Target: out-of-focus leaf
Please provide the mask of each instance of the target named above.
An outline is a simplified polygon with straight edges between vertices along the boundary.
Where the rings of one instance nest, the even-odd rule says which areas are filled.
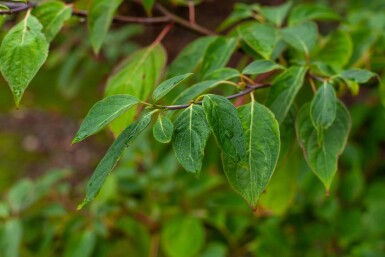
[[[1,256],[6,257],[19,257],[21,241],[22,241],[23,233],[23,227],[20,219],[9,219],[9,220],[5,222],[1,235],[0,246],[0,252]]]
[[[19,181],[10,189],[10,190],[7,195],[7,200],[10,206],[12,211],[18,213],[31,205],[35,200],[36,199],[35,194],[35,189],[34,185],[32,181],[28,179],[23,179]]]
[[[44,33],[48,42],[50,42],[53,40],[64,24],[64,22],[70,18],[72,11],[71,6],[66,5],[62,2],[56,1],[50,1],[37,6],[33,11],[33,13],[43,26],[42,32]]]
[[[232,68],[224,67],[225,68],[220,68],[208,74],[206,77],[207,80],[222,80],[224,81],[239,77],[240,76],[240,72],[237,70]]]
[[[372,78],[377,76],[377,74],[367,70],[355,68],[352,69],[344,71],[340,74],[338,76],[346,80],[350,80],[352,81],[360,84],[368,82]]]
[[[217,30],[222,31],[233,25],[238,22],[248,18],[252,18],[253,10],[251,6],[246,4],[240,3],[236,3],[234,7],[234,11],[220,24]]]
[[[170,257],[192,257],[199,253],[204,244],[205,237],[204,228],[200,220],[192,217],[184,216],[174,218],[166,223],[163,228],[161,234],[161,243],[162,247],[166,254]]]
[[[298,25],[291,26],[286,28],[282,30],[282,37],[285,42],[292,47],[304,53],[308,56],[315,45],[317,40],[318,34],[318,30],[317,25],[313,22],[306,22]]]
[[[273,82],[272,88],[270,90],[267,101],[267,105],[274,113],[276,118],[281,125],[286,116],[293,103],[296,96],[302,86],[304,82],[304,78],[306,73],[306,68],[293,66],[288,69],[279,75]]]
[[[202,104],[208,123],[212,131],[219,146],[226,156],[236,161],[242,160],[246,152],[246,144],[241,122],[236,109],[232,103],[229,100],[222,96],[209,94],[204,97]]]
[[[153,7],[155,3],[155,0],[142,0],[142,2],[143,6],[146,11],[148,15],[150,15]]]
[[[88,19],[87,17],[89,31],[90,33],[90,38],[93,49],[95,53],[99,53],[100,50],[106,37],[111,24],[115,13],[119,6],[124,0],[92,0],[89,8]]]
[[[330,21],[338,20],[341,18],[340,17],[337,12],[325,5],[319,4],[302,4],[297,6],[292,10],[292,11],[288,19],[288,24],[293,24],[309,20],[313,20]]]
[[[18,107],[22,97],[27,87],[45,61],[48,55],[48,49],[49,45],[42,31],[42,26],[38,20],[32,15],[28,14],[24,19],[10,30],[3,39],[0,50],[0,69],[5,79],[8,83],[13,94],[16,106]]]
[[[281,69],[285,69],[284,67],[272,61],[268,60],[257,60],[251,63],[243,69],[242,73],[245,74],[252,75],[256,75],[266,73],[274,70]]]
[[[292,1],[287,1],[287,2],[279,6],[269,7],[262,7],[261,9],[261,13],[266,19],[274,24],[279,27],[283,24],[292,5]]]
[[[96,245],[97,237],[94,231],[87,230],[78,235],[71,237],[70,242],[67,246],[66,250],[65,257],[91,257],[94,249]]]

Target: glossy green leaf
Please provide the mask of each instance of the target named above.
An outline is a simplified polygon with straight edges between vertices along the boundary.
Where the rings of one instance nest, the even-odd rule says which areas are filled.
[[[19,106],[20,101],[27,87],[46,60],[48,53],[48,49],[49,45],[46,40],[44,34],[41,32],[42,26],[34,16],[28,14],[25,18],[8,32],[4,38],[0,50],[0,69],[5,79],[8,83],[13,94],[16,106]]]
[[[203,226],[200,220],[196,218],[185,216],[176,217],[165,223],[162,229],[161,234],[161,245],[164,251],[168,257],[192,257],[197,255],[204,244],[205,236],[205,231]]]
[[[105,91],[105,95],[108,96],[119,94],[130,94],[143,101],[146,101],[150,96],[162,73],[163,68],[166,62],[166,54],[164,48],[160,45],[155,45],[153,46],[149,46],[134,53],[129,57],[120,65],[118,70],[109,78]],[[116,137],[122,130],[129,124],[132,122],[136,114],[136,110],[130,110],[111,123],[110,127]]]
[[[274,171],[279,157],[280,145],[280,140],[279,125],[275,118],[273,113],[266,107],[254,101],[244,106],[241,106],[238,110],[246,140],[246,153],[244,157],[240,162],[236,162],[225,154],[222,154],[224,170],[228,179],[234,190],[242,196],[252,207],[256,207],[259,198],[265,189]]]
[[[303,4],[295,7],[292,11],[288,19],[289,24],[293,24],[309,20],[313,20],[330,21],[338,20],[341,18],[340,17],[337,12],[330,8],[325,5],[317,4]]]
[[[64,25],[64,22],[70,18],[72,13],[72,9],[70,5],[66,5],[62,2],[56,1],[50,1],[37,6],[33,11],[33,14],[36,16],[43,26],[42,32],[44,33],[48,42],[51,42]]]
[[[192,105],[180,113],[174,124],[175,128],[172,140],[174,152],[180,164],[189,172],[199,174],[201,170],[204,153],[204,149],[208,138],[210,134],[210,130],[204,113],[202,107],[198,105]]]
[[[281,69],[285,69],[284,67],[272,61],[268,60],[257,60],[251,63],[243,69],[242,73],[245,74],[252,75],[256,75],[266,73],[274,70]]]
[[[314,47],[316,43],[318,35],[318,30],[317,25],[313,22],[306,22],[300,24],[289,27],[282,30],[282,37],[285,42],[292,47],[298,50],[303,52],[307,55],[309,55],[311,51]]]
[[[79,209],[86,205],[94,199],[95,199],[107,177],[115,166],[118,161],[121,157],[124,151],[140,134],[150,123],[153,112],[149,112],[141,116],[138,120],[127,127],[119,136],[110,147],[105,155],[99,163],[94,172],[88,183],[86,192],[86,196],[81,205],[78,206],[78,210]]]
[[[295,98],[298,93],[304,82],[304,78],[306,73],[306,68],[293,66],[288,69],[276,77],[270,90],[267,101],[267,105],[274,113],[276,118],[281,125],[294,101]]]
[[[240,72],[237,70],[233,68],[223,67],[225,68],[220,68],[208,74],[206,77],[207,80],[222,80],[224,81],[239,77],[240,77]]]
[[[155,0],[142,0],[142,2],[143,6],[146,11],[148,15],[151,14],[152,9],[155,3]]]
[[[99,53],[100,50],[106,37],[111,24],[115,13],[119,6],[124,0],[92,0],[89,9],[87,21],[88,21],[88,27],[90,34],[90,38],[93,49],[95,53]]]
[[[5,220],[0,239],[0,256],[5,257],[19,257],[20,255],[21,243],[23,235],[23,228],[21,220],[17,219],[10,219],[6,221]]]
[[[262,7],[261,9],[261,13],[266,19],[274,24],[279,27],[283,24],[292,5],[292,1],[287,1],[287,2],[283,4],[278,6],[268,7]]]
[[[343,153],[349,133],[351,125],[351,120],[349,112],[341,102],[337,102],[337,108],[336,117],[332,125],[327,129],[323,131],[323,136],[321,144],[319,142],[318,134],[311,121],[310,114],[310,105],[307,104],[302,107],[297,117],[296,124],[297,137],[300,145],[304,152],[305,159],[310,167],[324,185],[327,191],[329,191],[333,178],[338,168],[337,165],[339,155]]]
[[[191,86],[184,91],[174,100],[174,104],[185,104],[199,96],[205,92],[209,90],[214,88],[219,85],[224,81],[221,80],[209,80],[201,82],[200,82]]]
[[[322,62],[326,63],[331,66],[335,68],[341,68],[348,63],[352,55],[353,47],[353,43],[351,38],[348,33],[343,31],[337,30],[329,35],[325,44],[321,50],[317,54],[317,59]]]
[[[156,102],[168,93],[174,88],[186,79],[192,75],[192,73],[187,73],[187,74],[176,76],[165,81],[160,84],[154,91],[152,95],[153,100]]]
[[[360,84],[368,82],[371,79],[377,76],[377,74],[367,70],[355,68],[352,69],[344,71],[340,74],[338,75],[344,79],[352,81]]]
[[[209,94],[204,97],[202,104],[208,123],[221,150],[229,157],[235,161],[241,160],[244,156],[246,152],[246,143],[240,118],[236,109],[232,103],[229,100],[222,96]]]
[[[229,60],[236,48],[237,44],[237,40],[233,38],[218,37],[209,45],[204,56],[202,65],[201,72],[203,79],[207,75],[216,70],[225,66]]]
[[[171,140],[173,135],[174,127],[174,126],[171,120],[165,116],[161,115],[159,115],[157,120],[153,128],[153,135],[156,140],[161,143],[169,143]]]
[[[196,70],[197,66],[201,63],[208,47],[217,37],[201,37],[189,44],[184,48],[170,65],[168,71],[168,77],[172,77],[176,76],[180,74],[185,74]]]
[[[337,99],[335,91],[332,85],[326,82],[317,90],[311,103],[310,108],[310,114],[312,122],[317,131],[320,132],[328,128],[332,125],[334,121],[336,116],[337,106]]]
[[[136,97],[129,95],[113,95],[103,99],[95,104],[89,111],[81,125],[79,130],[74,138],[73,143],[79,142],[88,137],[98,132],[115,119],[134,106],[140,102]]]
[[[256,22],[254,23],[238,26],[237,32],[241,39],[245,41],[247,45],[253,49],[253,50],[259,54],[265,59],[270,59],[277,41],[276,30],[275,28],[267,24],[261,24]]]

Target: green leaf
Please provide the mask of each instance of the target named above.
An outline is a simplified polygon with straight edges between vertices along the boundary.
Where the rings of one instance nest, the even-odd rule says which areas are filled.
[[[348,80],[361,84],[368,82],[372,78],[377,76],[377,74],[367,70],[355,68],[352,69],[344,71],[340,74],[338,76],[346,80]]]
[[[187,73],[187,74],[176,76],[165,81],[160,84],[154,91],[152,97],[154,101],[155,102],[156,102],[168,93],[174,88],[186,79],[192,75],[192,73]]]
[[[18,107],[21,99],[27,87],[48,57],[48,49],[49,45],[46,40],[44,34],[41,32],[42,26],[34,16],[26,14],[28,15],[8,32],[4,38],[0,50],[0,69],[5,79],[8,83],[13,94],[16,105]]]
[[[317,20],[328,21],[339,20],[340,16],[333,10],[325,5],[319,4],[302,4],[297,6],[292,10],[292,11],[289,17],[288,22],[289,24],[293,24],[309,20]]]
[[[95,53],[99,53],[99,52],[106,37],[114,15],[119,6],[124,0],[92,0],[89,9],[87,21],[88,21],[88,27],[90,34],[90,38],[93,49]]]
[[[219,85],[224,81],[222,80],[209,80],[201,82],[200,82],[191,86],[185,90],[174,100],[174,104],[183,104],[187,103],[191,100],[193,100],[198,96],[209,90],[214,88]]]
[[[174,127],[174,126],[171,120],[165,116],[161,115],[159,115],[157,120],[153,128],[153,135],[156,140],[161,143],[169,143],[171,140],[173,135]]]
[[[270,90],[267,101],[267,105],[273,112],[277,120],[281,124],[285,118],[289,110],[292,105],[297,94],[302,86],[304,82],[304,78],[306,73],[306,67],[299,67],[293,66],[288,69],[276,77]]]
[[[173,136],[173,149],[179,163],[189,172],[199,174],[201,170],[204,153],[204,149],[208,138],[210,134],[210,130],[207,123],[205,115],[201,106],[197,105],[192,105],[181,113],[175,121],[175,128]]]
[[[320,145],[317,132],[312,123],[310,117],[310,105],[307,104],[302,107],[297,117],[296,126],[297,137],[300,145],[304,152],[305,159],[312,170],[322,182],[326,188],[327,191],[329,191],[334,176],[337,170],[337,164],[339,155],[342,154],[346,144],[351,125],[351,119],[348,111],[341,101],[337,101],[337,108],[336,117],[332,125],[327,129],[323,131],[323,139]]]
[[[306,22],[300,24],[289,27],[282,30],[282,37],[284,41],[292,47],[298,50],[304,52],[308,56],[315,45],[317,40],[318,34],[318,30],[317,25],[313,22]]]
[[[74,138],[73,143],[76,143],[98,132],[115,119],[134,106],[140,102],[136,97],[129,95],[113,95],[103,99],[95,104],[90,110],[81,125],[79,130]]]
[[[202,61],[208,47],[217,37],[203,37],[199,38],[188,45],[182,50],[174,61],[170,64],[167,77],[173,77],[178,75],[188,73],[194,71],[197,67]]]
[[[110,147],[105,155],[99,163],[94,172],[88,183],[86,192],[86,196],[81,205],[77,206],[79,210],[86,205],[94,199],[95,199],[107,177],[121,157],[124,151],[140,134],[146,127],[150,124],[152,115],[155,111],[144,114],[138,120],[127,127],[119,136]]]
[[[23,233],[23,229],[22,222],[18,219],[10,219],[5,222],[4,223],[0,240],[0,255],[3,257],[19,257],[19,255]]]
[[[233,38],[218,37],[209,45],[204,56],[201,70],[201,74],[202,78],[214,71],[226,65],[236,48],[237,44],[237,39]]]
[[[119,94],[129,94],[134,96],[140,100],[145,101],[148,99],[159,79],[162,73],[163,68],[166,62],[166,54],[164,48],[160,45],[155,45],[153,46],[149,46],[134,53],[129,57],[120,65],[118,70],[109,79],[105,91],[105,95],[108,96]],[[128,124],[132,122],[136,114],[136,110],[130,110],[111,123],[110,127],[116,137]]]
[[[240,72],[237,70],[233,68],[223,67],[225,68],[220,68],[208,74],[206,77],[207,80],[219,80],[226,81],[235,78],[240,77]]]
[[[287,2],[279,6],[271,7],[262,7],[261,9],[261,13],[266,19],[274,24],[279,27],[282,26],[283,22],[284,22],[287,15],[292,5],[292,3],[291,1],[287,1]]]
[[[221,150],[229,157],[236,161],[241,160],[245,154],[246,150],[246,144],[241,122],[236,109],[232,103],[229,100],[222,96],[209,94],[204,97],[202,104],[208,123]]]
[[[50,1],[37,6],[33,11],[33,14],[36,16],[43,26],[43,30],[42,31],[45,35],[48,42],[52,41],[63,26],[64,22],[70,18],[72,13],[72,9],[70,5],[65,5],[64,3],[57,1]]]
[[[245,19],[252,17],[253,13],[253,11],[250,5],[245,4],[241,3],[236,3],[234,7],[234,11],[220,24],[217,30],[218,31],[222,31],[236,23]]]
[[[261,55],[265,59],[270,59],[275,47],[277,39],[276,33],[276,29],[270,25],[266,24],[262,24],[254,22],[254,23],[245,24],[245,25],[238,26],[237,30],[238,34],[243,41],[256,52]]]
[[[165,253],[170,257],[190,257],[197,256],[200,250],[203,246],[205,241],[205,231],[203,226],[200,220],[196,218],[185,216],[177,217],[172,219],[165,223],[162,229],[161,234],[161,245]]]
[[[337,30],[329,35],[325,44],[321,50],[317,54],[317,59],[322,62],[326,63],[331,66],[335,68],[341,68],[348,63],[352,55],[353,49],[353,43],[349,33],[343,31]]]
[[[274,70],[281,69],[285,69],[284,67],[272,61],[268,60],[257,60],[251,63],[243,69],[242,73],[245,74],[252,75],[256,75],[266,73]]]
[[[95,247],[96,247],[97,237],[96,233],[92,231],[88,230],[84,231],[80,232],[82,233],[76,235],[72,235],[70,238],[70,242],[68,243],[64,257],[91,257]]]
[[[279,125],[275,118],[273,113],[266,107],[254,101],[244,106],[241,106],[238,110],[246,140],[246,153],[244,157],[240,162],[236,162],[225,154],[222,154],[224,170],[228,179],[234,190],[242,196],[248,203],[252,207],[256,207],[259,198],[265,189],[274,171],[279,157],[280,145],[280,140]]]
[[[319,88],[314,96],[310,106],[310,114],[312,122],[317,131],[320,132],[328,128],[332,125],[334,121],[336,116],[337,106],[337,99],[335,91],[332,85],[324,81],[324,84]]]
[[[142,0],[142,3],[145,10],[148,15],[150,15],[153,7],[155,3],[155,0]]]

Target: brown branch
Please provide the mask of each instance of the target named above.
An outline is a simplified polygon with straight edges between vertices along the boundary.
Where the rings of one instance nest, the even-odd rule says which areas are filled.
[[[9,15],[21,12],[26,11],[36,6],[35,5],[35,4],[29,2],[27,3],[6,2],[5,2],[0,2],[0,4],[2,4],[11,9],[7,10],[0,10],[0,14],[5,15]]]
[[[225,97],[230,100],[238,98],[248,94],[254,91],[255,90],[269,87],[273,84],[267,83],[266,84],[262,84],[250,85],[247,86],[246,89],[236,94]],[[192,103],[188,103],[190,104],[176,105],[167,106],[155,105],[154,107],[158,109],[171,110],[178,110],[188,108]],[[193,104],[197,104],[201,105],[202,103],[202,101],[198,101]]]

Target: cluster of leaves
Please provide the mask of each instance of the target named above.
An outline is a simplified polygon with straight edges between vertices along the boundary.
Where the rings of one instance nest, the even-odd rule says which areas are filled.
[[[342,95],[346,87],[356,94],[360,84],[369,82],[376,75],[368,70],[352,68],[353,60],[357,54],[350,34],[343,26],[337,27],[325,36],[320,35],[315,21],[340,21],[340,17],[336,12],[322,5],[303,4],[293,7],[291,1],[280,6],[272,7],[238,4],[232,14],[220,25],[219,30],[230,30],[226,35],[203,36],[186,46],[168,68],[164,79],[161,74],[165,67],[167,56],[159,38],[150,45],[135,52],[122,62],[108,80],[105,90],[105,98],[94,105],[83,122],[73,142],[79,142],[109,125],[117,138],[99,164],[90,180],[83,205],[88,203],[96,197],[107,177],[122,155],[123,151],[149,126],[155,113],[158,117],[153,128],[154,139],[162,143],[171,142],[178,162],[190,173],[200,174],[207,140],[212,133],[221,151],[223,168],[231,186],[254,208],[267,185],[279,161],[284,162],[290,152],[293,139],[297,138],[309,166],[322,182],[328,192],[338,167],[338,157],[344,150],[351,126],[350,115],[343,103],[337,99],[336,89]],[[23,20],[12,28],[3,39],[0,51],[0,69],[11,89],[18,106],[26,88],[46,60],[50,43],[74,10],[70,6],[58,1],[49,1],[27,12]],[[116,12],[122,1],[93,0],[88,10],[88,24],[91,44],[96,54],[100,51]],[[244,58],[236,68],[225,67],[236,51],[244,53]],[[144,7],[149,14],[154,6],[154,1],[143,1]],[[235,93],[227,98],[218,94],[206,94],[215,89],[222,93]],[[243,98],[238,109],[228,99]],[[242,105],[249,93],[251,99],[248,104]],[[171,102],[175,105],[161,105],[160,102]],[[245,67],[242,63],[251,62]]]

